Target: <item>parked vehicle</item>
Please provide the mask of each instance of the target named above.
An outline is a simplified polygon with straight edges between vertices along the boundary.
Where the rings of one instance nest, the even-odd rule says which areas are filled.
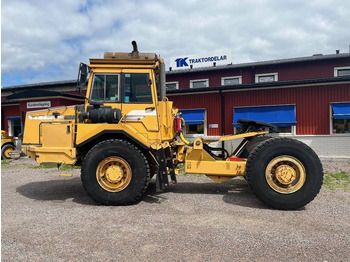
[[[144,193],[152,176],[156,174],[156,185],[158,191],[164,190],[169,183],[169,177],[175,184],[180,162],[184,164],[186,173],[203,174],[215,181],[222,182],[238,176],[245,176],[254,193],[266,204],[279,209],[298,209],[313,200],[321,188],[323,177],[322,165],[318,157],[310,147],[296,140],[280,137],[276,138],[265,136],[272,126],[266,123],[244,119],[239,121],[243,129],[243,134],[223,136],[216,140],[206,140],[198,137],[192,142],[187,141],[181,132],[184,122],[179,112],[165,96],[165,65],[163,59],[154,53],[139,53],[134,41],[132,53],[106,52],[102,59],[90,59],[90,65],[80,63],[78,81],[79,86],[83,86],[88,79],[86,103],[81,105],[53,108],[29,112],[26,117],[22,151],[39,163],[51,163],[75,165],[81,165],[81,180],[86,191],[96,202],[106,205],[123,205],[135,203]],[[244,139],[231,155],[223,148],[214,148],[208,145],[213,142],[227,141],[234,139]]]
[[[11,158],[10,154],[15,150],[15,142],[13,137],[6,134],[6,131],[2,130],[1,131],[1,158],[3,159],[7,159]]]

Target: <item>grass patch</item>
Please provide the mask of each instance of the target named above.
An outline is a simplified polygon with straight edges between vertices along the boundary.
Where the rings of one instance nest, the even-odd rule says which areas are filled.
[[[65,165],[61,165],[60,170],[65,171],[66,170],[77,169],[81,169],[81,166],[77,166]]]
[[[185,175],[185,164],[182,163],[178,165],[179,171],[179,175]]]
[[[57,165],[55,164],[48,164],[44,165],[32,166],[30,166],[30,168],[35,169],[46,169],[53,168],[57,168]]]
[[[178,176],[192,176],[201,177],[205,176],[203,174],[199,174],[185,173],[185,163],[179,163],[177,167],[179,170]]]
[[[31,166],[30,167],[30,168],[35,169],[49,169],[56,168],[57,170],[57,164],[43,164],[45,165]],[[59,170],[63,171],[75,169],[79,169],[82,167],[78,166],[64,165],[61,165],[59,169]]]
[[[324,177],[324,181],[323,182],[325,186],[329,189],[334,190],[338,189],[342,189],[346,191],[350,190],[350,175],[347,173],[343,171],[336,173],[326,173]]]
[[[11,164],[6,160],[1,160],[1,166],[7,165]]]
[[[179,171],[178,175],[181,176],[199,176],[199,174],[189,174],[185,173],[185,163],[182,163],[180,164],[176,167],[180,170]]]

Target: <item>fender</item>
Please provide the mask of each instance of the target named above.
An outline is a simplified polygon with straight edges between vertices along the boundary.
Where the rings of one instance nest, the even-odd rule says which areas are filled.
[[[82,148],[92,143],[95,144],[93,141],[101,141],[105,139],[106,137],[110,138],[114,137],[123,136],[134,143],[139,147],[144,149],[148,149],[151,147],[147,145],[139,141],[139,140],[132,136],[128,133],[123,130],[105,130],[103,131],[98,133],[81,143],[76,145],[77,149]]]

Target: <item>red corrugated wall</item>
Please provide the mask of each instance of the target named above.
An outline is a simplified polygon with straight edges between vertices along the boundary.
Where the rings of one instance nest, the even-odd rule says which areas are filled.
[[[206,94],[192,95],[170,96],[169,95],[169,99],[174,102],[174,107],[181,109],[206,109],[207,117],[207,136],[216,136],[221,135],[221,108],[220,97],[218,93],[208,93]],[[208,124],[218,124],[218,128],[208,128]]]
[[[27,106],[27,102],[29,101],[21,101],[20,100],[19,105],[7,106],[3,106],[2,108],[3,126],[1,126],[2,131],[3,130],[8,130],[8,125],[7,118],[10,117],[15,117],[13,116],[19,117],[21,116],[21,112],[26,112],[38,110],[42,109],[40,108],[36,108],[28,109]],[[79,101],[61,98],[50,99],[44,98],[39,99],[39,98],[34,101],[51,101],[51,107],[64,106],[74,105],[79,104],[83,104],[84,102],[83,101]]]
[[[7,118],[10,117],[19,117],[21,116],[20,112],[19,107],[18,105],[11,105],[7,106],[3,106],[2,109],[2,118],[3,116],[1,130],[6,130],[4,131],[8,132],[8,123]]]
[[[350,102],[350,86],[345,84],[339,84],[337,85],[332,85],[304,87],[243,91],[231,92],[224,92],[225,100],[225,134],[233,134],[233,128],[232,124],[233,116],[233,107],[252,106],[276,105],[291,104],[296,105],[296,118],[297,122],[296,135],[325,135],[330,134],[330,103],[335,102]],[[200,108],[205,108],[207,111],[207,124],[219,124],[219,128],[211,129],[207,128],[207,135],[211,136],[216,135],[221,135],[221,108],[220,97],[218,93],[198,94],[169,96],[170,100],[174,101],[174,106],[181,109]]]

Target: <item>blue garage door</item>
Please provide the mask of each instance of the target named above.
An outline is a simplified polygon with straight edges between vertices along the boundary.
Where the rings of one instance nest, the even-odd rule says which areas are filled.
[[[292,126],[296,125],[295,106],[293,105],[284,105],[280,106],[272,106],[252,107],[234,108],[234,113],[233,124],[236,128],[240,126],[236,123],[240,119],[246,119],[266,122],[272,124],[276,126]]]

